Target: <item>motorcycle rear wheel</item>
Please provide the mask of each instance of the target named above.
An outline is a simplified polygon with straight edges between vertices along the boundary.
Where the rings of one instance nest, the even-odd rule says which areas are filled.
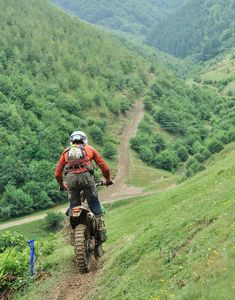
[[[89,272],[91,268],[91,260],[92,252],[89,245],[90,243],[90,233],[88,227],[83,224],[79,224],[74,230],[74,248],[75,256],[79,272],[84,273]]]

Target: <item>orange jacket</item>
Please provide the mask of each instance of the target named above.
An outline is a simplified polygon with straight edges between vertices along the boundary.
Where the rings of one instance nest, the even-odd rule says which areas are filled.
[[[99,166],[102,171],[103,175],[106,179],[110,180],[110,170],[106,163],[105,162],[96,149],[95,149],[89,145],[84,146],[84,150],[86,153],[86,163],[90,164],[93,159],[98,166]],[[71,148],[66,148],[63,152],[58,162],[57,166],[55,170],[55,175],[57,182],[61,185],[63,184],[63,180],[62,176],[64,168],[68,163],[68,150]],[[70,173],[74,173],[78,174],[83,172],[87,172],[87,169],[84,167],[80,167],[82,168],[77,168],[69,170],[68,172]]]

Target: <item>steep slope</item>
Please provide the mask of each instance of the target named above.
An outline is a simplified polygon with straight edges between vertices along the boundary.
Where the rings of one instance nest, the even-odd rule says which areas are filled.
[[[2,196],[0,200],[0,218],[7,218],[24,214],[53,205],[62,199],[53,178],[53,172],[54,166],[62,150],[66,146],[70,133],[76,129],[82,129],[87,132],[92,141],[107,158],[111,158],[115,156],[119,133],[123,124],[125,113],[140,94],[148,80],[149,67],[145,60],[134,53],[123,48],[119,42],[90,26],[68,16],[44,0],[39,2],[35,0],[11,0],[0,2],[0,41],[1,45],[0,58],[0,141],[0,192]]]
[[[172,54],[178,57],[184,58],[191,55],[199,60],[207,60],[228,49],[235,45],[235,4],[234,0],[193,0],[191,1],[187,1],[185,5],[172,15],[165,19],[153,30],[148,39],[148,42],[161,50]]]
[[[179,7],[185,0],[154,0],[156,1],[148,0],[141,1],[133,0],[129,0],[125,1],[117,0],[112,1],[106,0],[51,0],[55,3],[71,13],[89,22],[113,29],[138,35],[145,35],[149,29],[153,28],[157,23],[170,13]]]
[[[198,300],[211,299],[230,300],[234,299],[235,288],[234,283],[235,249],[234,216],[234,198],[235,188],[234,181],[235,159],[234,143],[222,153],[213,158],[208,169],[199,175],[175,188],[153,196],[118,203],[107,209],[107,220],[110,238],[108,242],[105,260],[102,272],[95,284],[93,292],[88,295],[86,299],[165,299]]]
[[[235,272],[234,196],[235,190],[234,181],[235,159],[234,143],[226,147],[222,153],[212,157],[207,170],[191,179],[169,190],[146,197],[113,203],[106,207],[106,222],[109,234],[109,238],[105,246],[106,251],[101,269],[95,269],[89,274],[79,275],[73,262],[72,248],[64,243],[64,237],[60,240],[55,253],[45,260],[45,264],[49,260],[51,276],[46,280],[30,284],[29,288],[16,295],[14,299],[65,299],[69,300],[76,299],[145,299],[216,300],[233,300],[235,291],[234,280]],[[74,279],[71,283],[71,273]]]

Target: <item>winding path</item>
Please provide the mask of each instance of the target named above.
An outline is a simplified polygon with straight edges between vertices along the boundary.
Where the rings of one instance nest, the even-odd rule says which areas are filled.
[[[139,195],[143,195],[142,189],[126,185],[125,179],[127,179],[130,166],[130,161],[129,157],[130,153],[129,148],[129,139],[135,135],[138,129],[138,125],[144,114],[143,104],[140,100],[135,103],[133,110],[128,115],[128,121],[122,134],[120,140],[119,152],[118,169],[117,174],[114,180],[115,184],[103,190],[100,194],[101,201],[104,202],[114,201]],[[87,294],[92,288],[95,282],[95,279],[99,270],[99,265],[94,261],[92,271],[86,274],[80,274],[74,264],[69,274],[65,274],[65,278],[61,278],[60,282],[47,297],[48,300],[75,300],[84,299]]]

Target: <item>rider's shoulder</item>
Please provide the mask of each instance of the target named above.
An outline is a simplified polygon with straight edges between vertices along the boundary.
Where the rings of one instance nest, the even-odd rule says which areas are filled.
[[[68,148],[65,148],[62,154],[64,154],[69,151],[71,147],[66,147]]]
[[[94,147],[88,144],[85,146],[85,150],[86,148],[87,150],[92,152],[93,153],[95,149]]]

